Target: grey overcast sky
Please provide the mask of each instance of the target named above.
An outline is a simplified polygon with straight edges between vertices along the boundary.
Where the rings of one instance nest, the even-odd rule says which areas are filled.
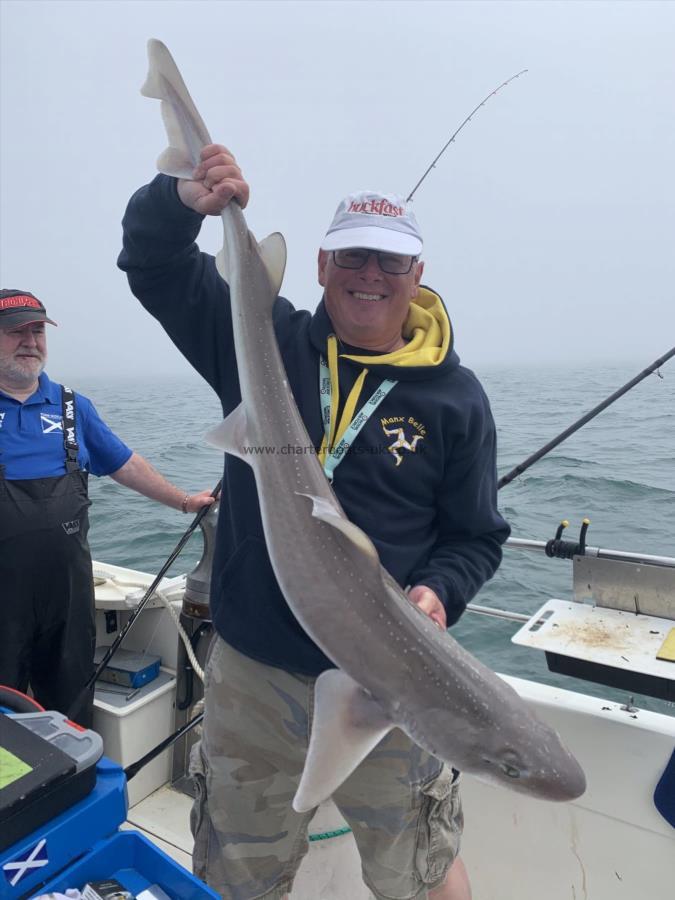
[[[213,137],[234,150],[253,189],[247,223],[258,237],[279,229],[287,239],[290,255],[283,291],[298,307],[313,308],[321,296],[316,281],[316,249],[340,198],[353,190],[372,187],[406,193],[468,112],[497,85],[522,68],[530,70],[491,99],[459,135],[415,197],[415,210],[425,235],[426,282],[442,293],[454,323],[458,353],[468,365],[630,361],[647,364],[675,343],[675,4],[668,2],[241,2],[1,0],[1,283],[35,292],[61,326],[50,333],[50,372],[61,379],[82,374],[186,373],[187,365],[130,293],[115,263],[120,244],[120,220],[131,192],[153,177],[156,158],[166,144],[158,104],[138,93],[147,70],[146,40],[154,36],[166,42]],[[216,252],[220,238],[214,219],[202,229],[202,248]]]

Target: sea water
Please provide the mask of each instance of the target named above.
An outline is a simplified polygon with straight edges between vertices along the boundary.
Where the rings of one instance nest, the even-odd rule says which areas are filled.
[[[512,526],[512,536],[546,541],[553,536],[562,518],[571,522],[565,536],[576,541],[583,517],[591,519],[587,542],[592,546],[675,557],[675,361],[664,366],[661,376],[653,374],[499,492],[500,509]],[[222,456],[203,442],[204,430],[221,419],[220,404],[211,389],[196,375],[162,379],[80,378],[72,387],[90,397],[113,430],[175,484],[190,492],[214,488],[221,474]],[[613,366],[523,367],[484,367],[477,372],[490,398],[498,433],[498,470],[503,475],[634,376],[642,367],[634,361]],[[93,558],[155,574],[174,548],[192,518],[146,499],[106,478],[92,479],[91,540]],[[467,612],[451,633],[494,670],[615,699],[628,699],[626,694],[548,672],[542,652],[513,645],[510,640],[520,624]],[[479,593],[473,602],[515,612],[532,614],[551,597],[572,598],[571,562],[549,559],[542,554],[507,549],[499,572]],[[201,556],[201,541],[197,533],[168,574],[189,572]],[[675,705],[635,695],[638,705],[675,715]]]

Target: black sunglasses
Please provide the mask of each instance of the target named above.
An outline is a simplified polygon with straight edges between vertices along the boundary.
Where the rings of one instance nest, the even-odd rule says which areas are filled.
[[[333,251],[333,259],[336,266],[345,269],[357,270],[366,265],[372,253],[376,256],[379,267],[384,273],[397,275],[408,274],[417,258],[418,257],[393,253],[385,251],[377,251],[364,248],[349,248]]]

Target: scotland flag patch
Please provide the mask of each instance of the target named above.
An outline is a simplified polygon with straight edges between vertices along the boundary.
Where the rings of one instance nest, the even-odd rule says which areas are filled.
[[[57,431],[63,431],[63,423],[61,415],[41,413],[40,416],[42,431],[45,434]]]
[[[39,842],[10,861],[3,865],[3,872],[6,879],[13,888],[27,875],[33,874],[34,870],[42,868],[49,863],[47,852],[46,839],[42,838]]]

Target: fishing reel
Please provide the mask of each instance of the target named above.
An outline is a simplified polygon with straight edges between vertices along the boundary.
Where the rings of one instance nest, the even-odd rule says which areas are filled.
[[[578,542],[567,541],[562,539],[563,532],[569,525],[568,520],[563,520],[558,527],[555,536],[546,543],[545,550],[546,555],[551,558],[568,559],[572,559],[576,556],[584,556],[586,551],[586,536],[590,523],[589,519],[583,518]]]
[[[182,608],[182,615],[196,619],[209,621],[211,617],[209,603],[211,573],[215,548],[215,543],[218,509],[219,504],[215,502],[199,522],[203,540],[203,549],[201,558],[193,571],[188,573]]]

